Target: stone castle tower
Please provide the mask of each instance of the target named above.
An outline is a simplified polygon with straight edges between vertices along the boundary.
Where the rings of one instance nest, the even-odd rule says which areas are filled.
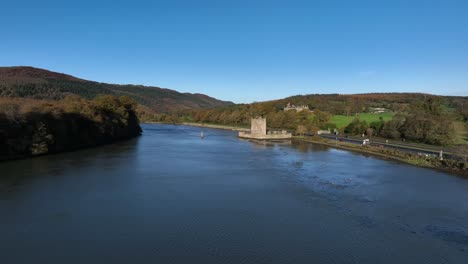
[[[266,118],[259,117],[257,118],[252,118],[251,121],[251,134],[254,135],[266,135],[267,133]]]
[[[292,134],[287,132],[288,131],[267,131],[267,127],[266,118],[259,117],[257,118],[252,118],[251,121],[251,127],[250,131],[239,131],[238,137],[243,138],[252,139],[269,140],[290,139],[292,138]]]

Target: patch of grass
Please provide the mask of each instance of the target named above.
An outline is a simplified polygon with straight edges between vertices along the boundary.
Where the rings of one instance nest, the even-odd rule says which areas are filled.
[[[455,121],[454,124],[456,135],[455,145],[456,144],[468,144],[468,128],[466,124],[464,122],[460,121]]]
[[[380,120],[379,119],[379,117],[382,117],[384,121],[392,120],[394,113],[390,112],[383,112],[385,113],[380,113],[376,114],[372,113],[362,113],[355,115],[357,116],[351,115],[353,116],[337,115],[333,115],[330,121],[330,122],[335,124],[338,128],[342,128],[347,126],[356,116],[365,121],[369,124],[372,122]]]

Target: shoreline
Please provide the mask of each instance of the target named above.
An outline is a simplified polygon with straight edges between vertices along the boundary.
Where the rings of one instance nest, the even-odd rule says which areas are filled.
[[[338,142],[327,140],[328,139],[315,140],[294,136],[293,140],[315,144],[323,145],[335,148],[373,156],[383,159],[387,160],[391,160],[404,163],[410,165],[418,167],[431,169],[447,173],[468,179],[468,169],[455,169],[451,167],[446,167],[436,166],[428,161],[420,158],[418,159],[411,159],[389,154],[390,153],[383,153],[382,150],[375,147],[368,147],[370,146],[363,147],[358,145],[342,142],[336,143]],[[411,155],[397,150],[390,150],[396,153],[408,157],[416,157],[415,155]]]
[[[376,147],[369,146],[363,147],[359,145],[343,142],[337,142],[322,138],[319,140],[315,140],[311,138],[308,138],[293,136],[292,140],[305,142],[313,144],[318,144],[363,154],[371,155],[382,159],[395,161],[418,167],[431,169],[447,173],[464,178],[468,178],[468,169],[456,169],[453,167],[443,167],[440,161],[441,166],[434,165],[430,160],[422,159],[414,155],[392,149],[380,149]],[[197,123],[184,122],[182,123],[177,123],[174,125],[184,125],[196,127],[202,127],[235,131],[250,131],[250,129],[224,125],[205,124]],[[166,124],[161,122],[143,122],[141,123],[154,124]],[[397,155],[392,155],[392,153],[399,154]],[[447,163],[446,159],[443,163]],[[388,152],[386,154],[382,151]]]
[[[123,138],[106,142],[87,145],[74,148],[66,149],[61,151],[44,153],[33,155],[19,155],[6,158],[0,158],[0,163],[4,163],[9,162],[16,161],[20,160],[33,159],[45,156],[51,156],[58,155],[66,153],[76,152],[85,150],[98,148],[110,145],[117,144],[128,141],[133,140],[139,137],[143,134],[139,134],[137,135]]]

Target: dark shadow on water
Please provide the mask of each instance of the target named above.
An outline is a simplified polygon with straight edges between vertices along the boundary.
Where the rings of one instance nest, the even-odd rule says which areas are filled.
[[[11,187],[21,185],[23,182],[42,177],[61,177],[66,173],[70,171],[76,171],[84,167],[93,167],[98,168],[101,166],[105,166],[107,162],[114,160],[119,162],[112,163],[112,166],[116,166],[123,165],[122,160],[127,166],[136,160],[140,138],[135,138],[129,140],[118,142],[111,144],[68,152],[54,154],[19,160],[7,161],[1,163],[0,184],[0,192],[11,191]]]

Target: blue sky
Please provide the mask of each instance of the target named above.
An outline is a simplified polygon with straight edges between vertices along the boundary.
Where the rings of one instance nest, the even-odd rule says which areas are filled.
[[[397,1],[332,1],[274,1],[247,0],[226,1],[216,0],[128,1],[16,1],[2,1],[0,8],[0,66],[28,65],[66,73],[86,79],[104,82],[140,84],[164,87],[184,92],[199,92],[222,99],[237,102],[248,102],[275,99],[298,94],[323,93],[420,92],[450,95],[468,95],[468,1]]]

